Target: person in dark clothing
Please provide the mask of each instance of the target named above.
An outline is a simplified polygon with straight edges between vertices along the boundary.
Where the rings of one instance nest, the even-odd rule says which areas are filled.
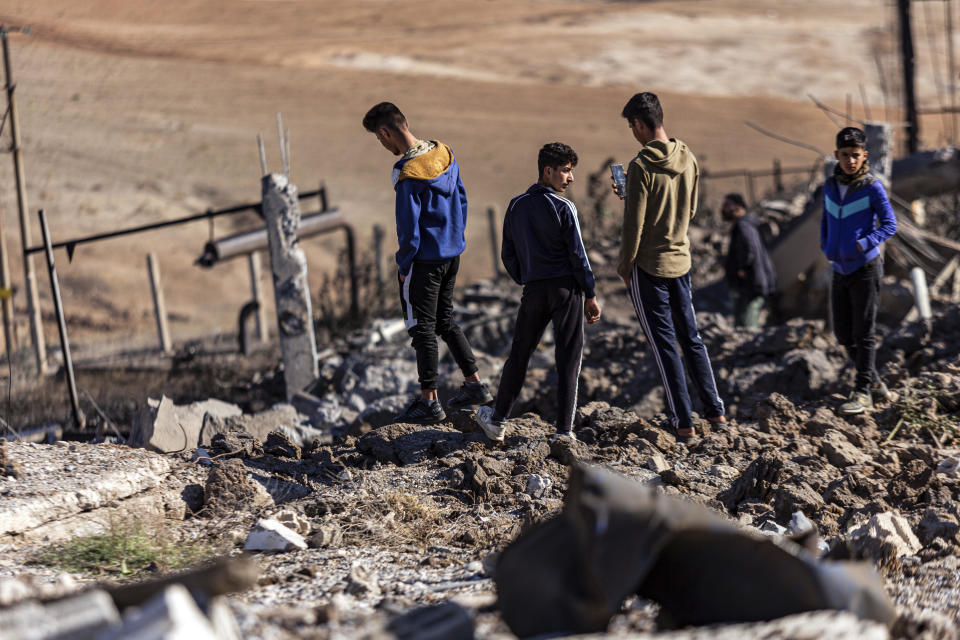
[[[393,166],[392,180],[396,195],[396,222],[399,246],[396,257],[401,295],[401,310],[416,353],[421,393],[395,418],[396,422],[428,424],[447,418],[438,398],[438,358],[437,335],[445,341],[465,380],[459,392],[448,400],[448,406],[459,407],[482,404],[492,400],[492,395],[484,382],[480,380],[474,354],[464,334],[453,318],[453,294],[461,256],[465,248],[467,201],[457,162],[450,148],[441,142],[420,140],[411,133],[404,115],[393,103],[383,102],[372,107],[362,120],[364,128],[375,135],[385,149],[402,158]]]
[[[556,142],[541,147],[538,157],[539,181],[524,193],[511,200],[504,217],[501,259],[512,280],[524,286],[510,354],[504,366],[494,406],[480,406],[476,413],[476,421],[490,439],[502,442],[506,430],[505,421],[509,416],[523,386],[529,361],[548,324],[552,322],[555,342],[555,358],[559,381],[558,398],[557,437],[575,438],[572,430],[584,340],[582,322],[595,323],[600,319],[601,308],[596,299],[594,277],[583,245],[576,206],[561,195],[574,180],[573,168],[577,163],[577,155],[569,146]]]
[[[746,202],[740,193],[729,193],[724,199],[721,210],[724,219],[731,222],[730,241],[725,263],[725,276],[730,292],[734,315],[735,326],[758,327],[760,313],[768,296],[773,294],[776,288],[776,280],[774,267],[758,230],[756,217],[746,215]]]
[[[896,233],[897,221],[882,182],[869,172],[865,133],[858,128],[846,127],[837,134],[835,156],[838,160],[833,176],[825,181],[823,192],[823,210],[820,235],[821,247],[833,268],[831,300],[835,334],[839,343],[845,346],[856,367],[855,386],[848,400],[840,406],[839,413],[846,415],[860,414],[873,406],[873,395],[886,400],[889,392],[876,371],[876,318],[883,267],[880,245]]]

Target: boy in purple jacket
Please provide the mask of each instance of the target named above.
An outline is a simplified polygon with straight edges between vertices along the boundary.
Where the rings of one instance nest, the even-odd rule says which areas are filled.
[[[883,398],[889,393],[876,372],[876,317],[879,299],[879,288],[883,273],[883,261],[878,247],[897,231],[897,221],[881,181],[869,172],[865,133],[858,128],[846,127],[837,134],[835,155],[838,161],[833,176],[826,181],[823,189],[824,206],[821,224],[820,246],[833,266],[832,294],[831,301],[835,334],[839,343],[845,346],[856,367],[855,386],[847,402],[841,405],[839,412],[844,415],[860,414],[873,406],[873,394]]]

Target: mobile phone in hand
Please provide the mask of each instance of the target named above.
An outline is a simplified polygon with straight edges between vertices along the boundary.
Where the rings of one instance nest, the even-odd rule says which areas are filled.
[[[625,195],[625,173],[622,164],[611,164],[610,169],[612,178],[616,186],[615,187],[617,194],[621,197]]]

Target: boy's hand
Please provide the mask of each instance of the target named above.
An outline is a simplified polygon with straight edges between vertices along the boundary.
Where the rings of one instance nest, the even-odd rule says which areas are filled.
[[[611,187],[614,193],[621,201],[624,200],[624,195],[620,193],[617,187],[617,183],[611,177]]]
[[[402,284],[405,281],[406,275],[403,274],[399,274],[399,280]]]
[[[584,314],[588,324],[596,323],[600,318],[602,310],[595,297],[585,299]]]

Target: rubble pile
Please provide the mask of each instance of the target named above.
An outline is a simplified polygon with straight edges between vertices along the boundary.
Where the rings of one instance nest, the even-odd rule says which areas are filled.
[[[794,546],[799,558],[864,561],[877,570],[897,612],[892,627],[841,612],[815,612],[727,627],[673,631],[669,637],[954,637],[960,603],[956,577],[960,554],[960,306],[940,303],[929,328],[921,322],[883,329],[878,365],[893,394],[865,415],[844,419],[833,411],[853,382],[852,367],[821,321],[800,319],[760,329],[736,330],[715,310],[697,314],[730,422],[723,430],[698,419],[699,440],[680,444],[663,422],[661,381],[618,281],[601,279],[605,321],[588,327],[574,440],[552,440],[556,385],[550,332],[531,362],[525,387],[503,444],[493,444],[477,429],[470,411],[448,411],[447,421],[426,427],[392,422],[419,384],[403,324],[383,319],[323,351],[316,383],[287,402],[278,396],[280,369],[256,377],[242,393],[269,390],[257,403],[231,404],[231,398],[179,405],[166,398],[145,402],[132,430],[131,447],[117,444],[0,442],[0,623],[27,615],[54,616],[55,604],[107,591],[111,605],[99,595],[97,622],[118,638],[134,637],[143,621],[94,575],[69,577],[36,562],[36,547],[108,527],[110,522],[148,513],[175,541],[205,540],[222,555],[253,554],[259,572],[247,587],[207,593],[223,606],[209,607],[202,596],[165,588],[138,600],[138,609],[197,632],[253,637],[512,638],[496,589],[498,556],[512,541],[562,513],[574,464],[608,468],[655,492],[697,504],[732,530]],[[487,281],[467,288],[458,313],[477,354],[481,374],[495,386],[510,342],[518,289]],[[606,634],[581,637],[657,637],[675,612],[628,589],[625,601],[610,603]],[[462,380],[449,356],[441,358],[441,401],[451,396]],[[743,585],[763,584],[746,573]]]

